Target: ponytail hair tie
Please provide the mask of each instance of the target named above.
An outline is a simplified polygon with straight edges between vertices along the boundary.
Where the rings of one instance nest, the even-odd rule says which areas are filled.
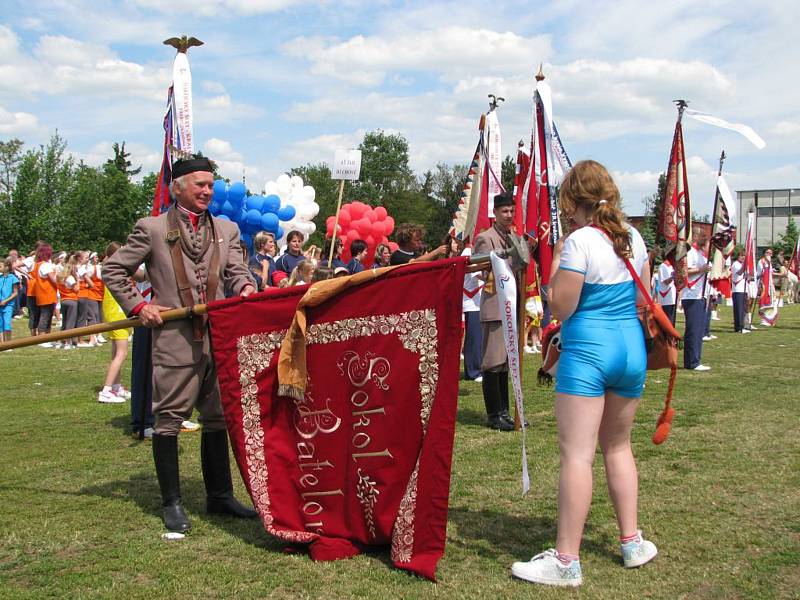
[[[598,205],[603,204],[607,204],[608,201],[606,199],[602,199],[598,201]]]

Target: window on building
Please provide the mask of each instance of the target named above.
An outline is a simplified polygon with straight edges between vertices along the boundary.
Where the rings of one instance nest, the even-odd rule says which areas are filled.
[[[800,206],[792,206],[791,209],[791,215],[800,215]]]
[[[757,215],[760,217],[767,217],[772,216],[773,212],[772,213],[773,209],[771,206],[766,207],[760,206],[757,209]]]
[[[773,209],[773,215],[777,217],[780,216],[788,216],[789,214],[789,207],[787,206],[775,206]]]

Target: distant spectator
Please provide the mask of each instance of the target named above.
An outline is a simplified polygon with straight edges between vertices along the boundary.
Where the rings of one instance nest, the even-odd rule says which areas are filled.
[[[77,323],[78,307],[78,296],[79,286],[77,274],[77,262],[75,254],[71,254],[67,259],[61,270],[57,276],[57,284],[61,300],[62,324],[61,330],[66,331],[75,328]],[[77,338],[71,338],[64,341],[61,347],[65,349],[74,349],[77,345]]]
[[[6,260],[0,259],[0,340],[7,342],[11,340],[12,334],[12,324],[15,308],[15,303],[19,293],[20,281],[12,271],[10,261]]]
[[[315,269],[314,264],[311,260],[306,259],[300,262],[295,268],[289,278],[288,286],[301,285],[312,283],[313,274]]]
[[[390,265],[390,260],[392,252],[389,246],[385,244],[379,244],[376,248],[374,260],[373,268],[378,268],[385,267]]]
[[[428,253],[420,254],[424,244],[425,229],[420,225],[407,223],[403,223],[397,227],[396,237],[399,248],[395,252],[391,254],[390,261],[390,265],[397,265],[406,264],[412,262],[434,260],[443,256],[447,249],[445,245],[442,245]]]
[[[286,252],[277,259],[275,265],[277,269],[290,275],[294,269],[304,258],[302,251],[302,247],[304,240],[303,234],[299,231],[293,230],[288,233],[287,238],[287,247]]]
[[[52,249],[49,244],[41,244],[38,249],[33,269],[35,280],[35,300],[36,308],[33,312],[35,317],[33,322],[39,336],[51,331],[52,318],[57,298],[56,286],[57,286],[55,267],[51,261]],[[40,345],[44,347],[53,347],[52,343],[47,342]]]
[[[352,259],[345,265],[350,275],[363,271],[365,269],[362,262],[367,257],[367,243],[363,240],[357,239],[352,241],[350,248]]]
[[[334,246],[332,263],[328,265],[331,247],[331,238],[326,239],[322,254],[322,258],[319,264],[322,266],[330,267],[332,270],[341,267],[345,267],[344,263],[341,259],[343,248],[343,243],[341,238],[336,238]]]
[[[132,332],[129,328],[113,330],[109,335],[111,342],[111,351],[112,359],[108,367],[103,387],[98,396],[98,403],[124,403],[126,399],[130,398],[130,393],[121,385],[121,368],[128,354],[128,339]],[[126,319],[126,315],[110,292],[103,286],[104,294],[102,305],[102,314],[105,323]],[[105,253],[106,259],[111,257],[122,245],[116,242],[111,242],[107,247]],[[134,285],[133,279],[130,286]]]
[[[319,281],[322,281],[330,279],[333,277],[333,270],[328,267],[322,266],[317,266],[314,271],[312,279],[312,283]]]
[[[265,231],[261,231],[254,236],[253,243],[255,252],[248,262],[249,269],[256,280],[259,291],[265,289],[271,285],[272,274],[276,271],[275,262],[273,256],[275,245],[274,235]]]

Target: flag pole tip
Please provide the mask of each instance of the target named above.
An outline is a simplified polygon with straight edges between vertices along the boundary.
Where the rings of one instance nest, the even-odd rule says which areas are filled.
[[[186,54],[189,48],[203,45],[205,43],[195,37],[183,35],[180,37],[172,37],[167,39],[162,42],[165,45],[172,46],[180,53]]]
[[[535,76],[536,81],[541,81],[545,79],[545,76],[543,72],[543,63],[540,63],[538,71]]]

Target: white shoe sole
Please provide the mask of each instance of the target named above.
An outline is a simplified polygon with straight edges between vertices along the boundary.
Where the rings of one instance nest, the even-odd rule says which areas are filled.
[[[658,555],[657,549],[653,555],[646,557],[641,557],[623,564],[625,568],[637,568],[646,564],[650,562],[655,559]]]
[[[516,564],[513,564],[511,570],[513,577],[533,583],[559,587],[579,587],[582,583],[582,579],[573,579],[571,580],[542,578],[525,573],[523,569],[517,567]]]

